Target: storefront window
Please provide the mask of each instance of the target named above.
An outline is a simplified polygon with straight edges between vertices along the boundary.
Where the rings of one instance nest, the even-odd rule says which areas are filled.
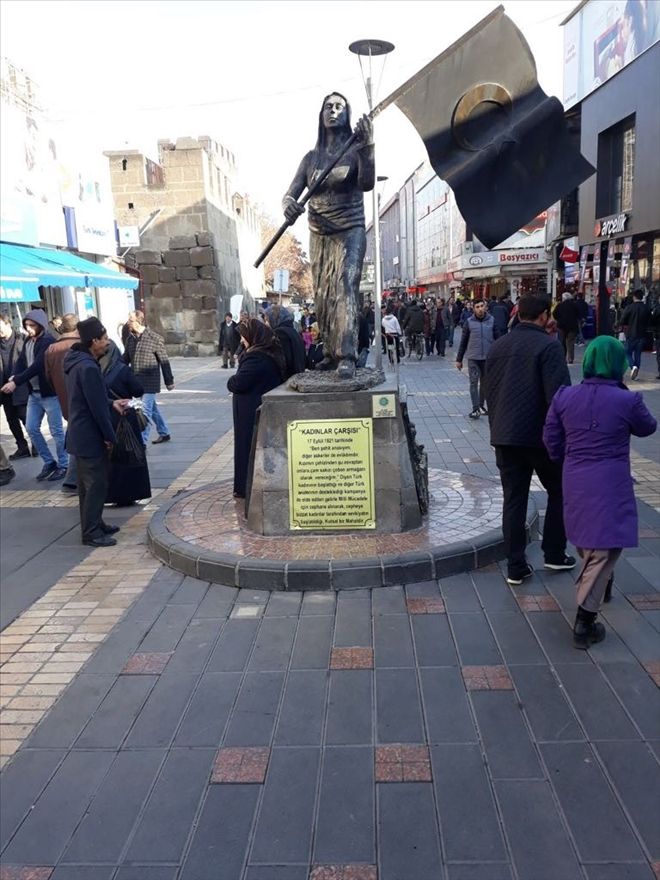
[[[635,116],[633,115],[614,126],[600,133],[598,141],[596,214],[599,218],[632,210],[632,195],[634,175],[635,133]]]

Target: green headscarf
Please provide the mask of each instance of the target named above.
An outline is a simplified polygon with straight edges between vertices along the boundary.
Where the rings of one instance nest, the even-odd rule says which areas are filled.
[[[628,366],[625,348],[621,342],[610,336],[603,335],[595,338],[586,349],[583,361],[583,378],[592,378],[597,377],[621,382]]]

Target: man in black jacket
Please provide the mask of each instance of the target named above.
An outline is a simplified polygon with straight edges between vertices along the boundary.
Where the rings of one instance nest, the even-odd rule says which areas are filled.
[[[401,325],[408,340],[409,347],[409,357],[412,352],[412,337],[423,335],[424,325],[424,314],[417,301],[413,300],[406,310],[404,318]]]
[[[641,364],[641,355],[647,331],[651,324],[652,318],[651,310],[643,301],[644,293],[640,288],[633,292],[633,302],[625,308],[621,318],[621,324],[626,335],[626,343],[628,359],[631,370],[631,379],[636,381]]]
[[[26,417],[26,426],[30,439],[43,461],[43,467],[36,480],[61,481],[66,475],[68,464],[68,457],[65,450],[64,433],[61,408],[55,392],[45,375],[45,352],[56,339],[49,331],[49,326],[46,314],[42,309],[33,309],[27,313],[22,323],[28,335],[16,365],[16,373],[0,389],[3,394],[13,394],[17,388],[25,385],[29,392]],[[57,460],[53,455],[41,431],[41,425],[45,414],[51,435],[55,442]]]
[[[502,525],[508,564],[508,583],[518,586],[534,572],[525,557],[526,540],[525,525],[531,479],[534,471],[546,490],[548,497],[542,544],[546,568],[554,570],[569,570],[575,566],[575,558],[566,555],[566,538],[563,521],[562,482],[561,464],[551,461],[543,445],[542,430],[549,405],[558,387],[572,384],[561,347],[544,329],[550,315],[550,300],[540,296],[524,296],[519,300],[518,323],[511,332],[495,341],[490,349],[486,363],[486,390],[491,436],[504,493]]]
[[[287,308],[274,304],[265,311],[266,321],[279,343],[283,353],[286,367],[284,376],[285,380],[297,373],[304,372],[306,363],[306,357],[305,346],[301,336],[295,329],[293,321],[293,315]]]
[[[222,368],[228,368],[228,364],[233,369],[235,365],[235,357],[241,341],[237,323],[233,319],[231,312],[227,312],[225,316],[225,320],[221,326],[219,336],[219,353],[223,359]]]
[[[92,317],[78,323],[77,327],[80,339],[65,356],[63,365],[69,411],[66,445],[68,452],[76,457],[79,504],[83,544],[98,547],[114,546],[117,542],[112,536],[119,528],[103,523],[102,515],[108,487],[108,457],[116,438],[110,415],[110,403],[98,361],[107,351],[109,344],[105,328],[97,318]],[[128,401],[122,400],[112,404],[120,413]]]
[[[17,450],[7,457],[11,460],[31,457],[30,449],[22,427],[26,422],[26,414],[29,391],[27,385],[21,385],[12,393],[0,393],[0,404],[4,410],[8,425],[17,445]],[[4,386],[13,374],[19,357],[23,348],[23,340],[14,331],[8,315],[4,314],[0,316],[0,386]]]
[[[565,292],[562,296],[562,302],[556,306],[553,317],[556,321],[560,340],[568,363],[573,365],[574,359],[574,351],[576,339],[579,331],[580,313],[578,306],[569,292]]]

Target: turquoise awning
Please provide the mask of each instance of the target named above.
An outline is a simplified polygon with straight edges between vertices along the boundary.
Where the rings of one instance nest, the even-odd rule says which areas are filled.
[[[111,288],[136,289],[139,283],[138,279],[94,263],[70,252],[24,246],[0,242],[0,299],[7,301],[23,301],[39,298],[38,286],[107,287]]]

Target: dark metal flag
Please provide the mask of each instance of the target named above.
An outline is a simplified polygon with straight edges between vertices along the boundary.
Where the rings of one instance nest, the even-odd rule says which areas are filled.
[[[374,114],[393,103],[408,117],[424,141],[431,165],[439,176],[452,187],[460,211],[470,229],[489,248],[496,246],[596,171],[580,153],[567,128],[562,105],[557,98],[547,96],[538,83],[535,62],[525,38],[500,6],[376,107]]]

